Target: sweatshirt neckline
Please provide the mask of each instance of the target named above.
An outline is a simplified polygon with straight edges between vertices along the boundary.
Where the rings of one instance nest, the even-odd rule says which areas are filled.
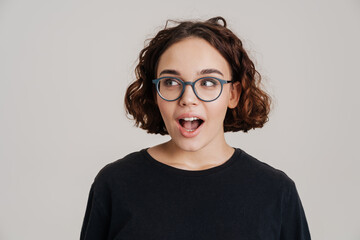
[[[202,176],[211,174],[222,171],[223,170],[231,166],[235,161],[238,157],[242,151],[242,150],[238,148],[234,148],[234,152],[230,158],[223,163],[214,167],[208,168],[209,169],[197,170],[189,170],[177,168],[166,164],[159,161],[153,158],[148,152],[148,148],[145,148],[140,151],[146,158],[150,164],[154,166],[175,174],[177,174],[189,176]]]

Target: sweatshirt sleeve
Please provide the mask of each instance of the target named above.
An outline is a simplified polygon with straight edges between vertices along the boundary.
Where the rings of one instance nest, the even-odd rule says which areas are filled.
[[[282,240],[309,240],[311,239],[309,230],[304,210],[299,196],[294,182],[291,180],[290,185],[287,190],[284,197],[282,217],[281,233],[280,238]]]
[[[107,239],[108,230],[109,226],[109,216],[101,202],[97,199],[97,195],[95,190],[94,183],[91,187],[89,195],[85,214],[82,227],[80,236],[80,240],[94,240]]]

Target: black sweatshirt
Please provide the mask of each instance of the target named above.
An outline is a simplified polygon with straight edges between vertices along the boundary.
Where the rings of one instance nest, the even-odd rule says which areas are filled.
[[[124,240],[244,240],[260,239],[305,240],[311,239],[304,211],[294,183],[285,173],[270,166],[256,159],[237,147],[231,158],[221,165],[209,169],[192,171],[175,168],[160,162],[151,157],[146,149],[130,154],[123,158],[107,165],[100,171],[91,187],[80,239],[93,240],[111,239]]]

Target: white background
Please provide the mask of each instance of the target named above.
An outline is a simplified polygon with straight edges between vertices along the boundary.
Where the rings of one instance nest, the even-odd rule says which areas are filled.
[[[360,189],[359,139],[360,105],[358,96],[360,85],[359,69],[360,43],[360,0],[326,1],[212,1],[206,0],[154,1],[46,0],[0,0],[0,212],[0,239],[8,240],[31,239],[78,239],[85,210],[89,188],[97,172],[106,164],[116,160],[131,152],[168,140],[166,136],[148,135],[145,131],[133,127],[133,122],[127,119],[123,107],[124,90],[134,78],[133,72],[139,52],[144,47],[144,40],[151,37],[164,26],[166,19],[207,19],[221,14],[228,22],[229,26],[243,41],[263,77],[265,86],[274,98],[274,107],[268,123],[261,129],[253,130],[246,134],[241,132],[226,134],[229,144],[241,148],[258,159],[284,171],[295,181],[304,206],[313,239],[334,240],[360,240]]]

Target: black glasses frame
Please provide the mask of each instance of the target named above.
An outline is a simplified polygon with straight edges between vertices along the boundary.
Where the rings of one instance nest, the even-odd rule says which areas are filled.
[[[218,98],[219,98],[221,94],[223,89],[223,85],[232,82],[231,80],[225,80],[214,77],[202,77],[192,82],[185,82],[179,78],[175,77],[163,76],[165,77],[162,77],[152,80],[152,83],[155,84],[158,95],[163,99],[170,102],[175,101],[182,97],[183,93],[184,93],[186,85],[191,85],[192,88],[194,93],[195,93],[196,97],[202,101],[206,102],[210,102],[214,101]],[[199,81],[204,79],[215,79],[219,81],[221,85],[221,90],[218,96],[215,98],[211,100],[205,100],[199,97],[195,89],[195,83]],[[170,78],[178,80],[182,85],[182,90],[180,94],[176,99],[170,100],[167,99],[162,96],[159,89],[159,84],[160,80],[165,79],[167,78]]]

